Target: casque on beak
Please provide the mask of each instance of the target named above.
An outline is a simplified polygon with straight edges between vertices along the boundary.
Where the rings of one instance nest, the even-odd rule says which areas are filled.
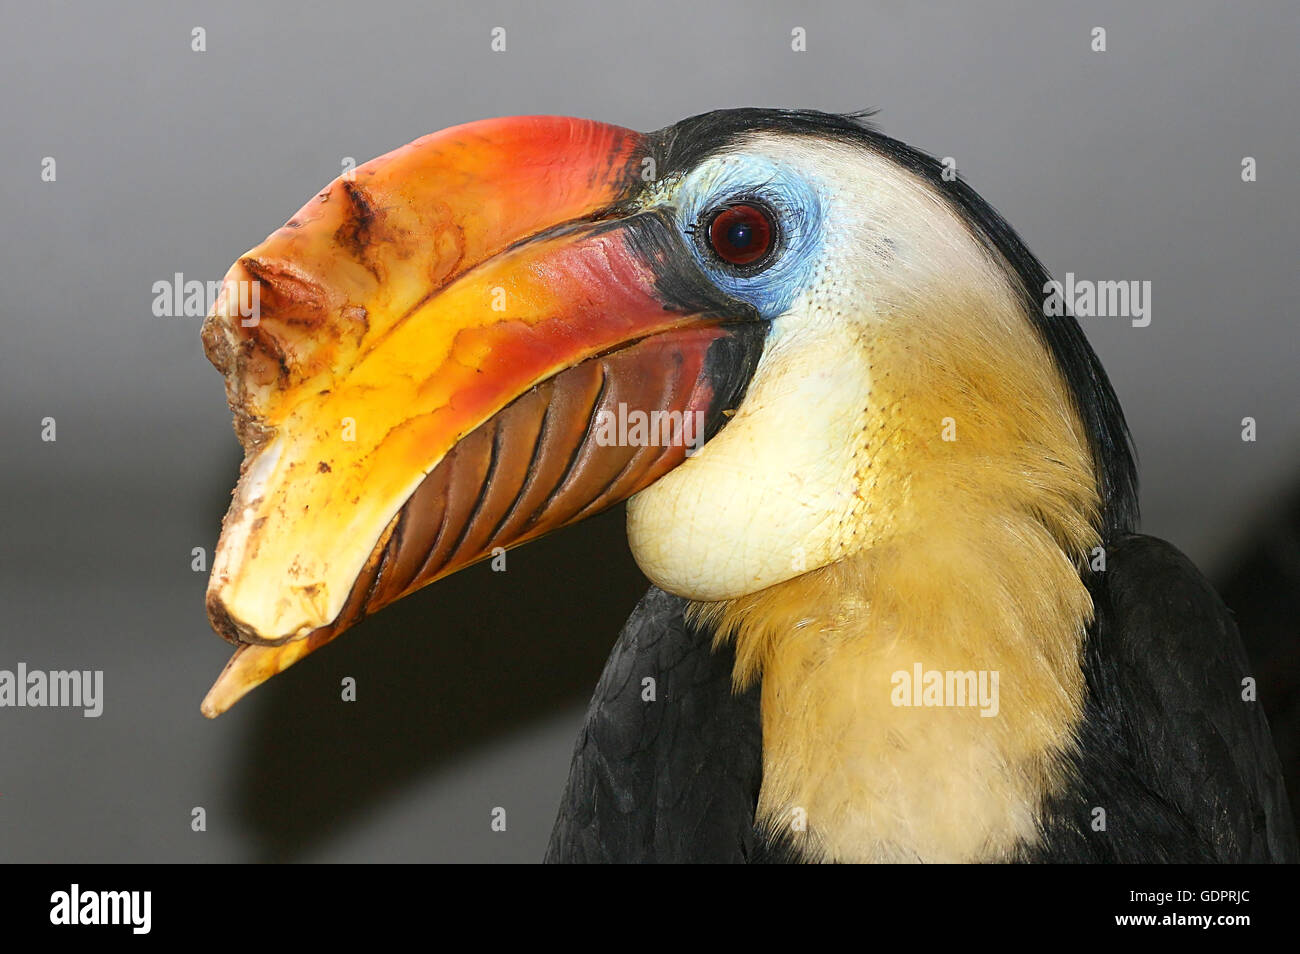
[[[619,207],[634,193],[647,144],[637,132],[555,116],[482,121],[436,133],[361,166],[314,197],[287,224],[238,260],[202,330],[206,353],[223,374],[245,458],[216,552],[206,600],[212,626],[239,647],[202,704],[206,716],[220,714],[256,685],[313,651],[371,612],[468,564],[599,511],[646,487],[686,457],[693,421],[708,415],[710,427],[735,395],[709,372],[731,335],[721,315],[670,301],[658,290],[651,232],[666,228],[656,214]],[[625,447],[595,439],[598,415],[619,413],[619,405],[682,422],[676,439]],[[255,315],[233,305],[257,302]]]

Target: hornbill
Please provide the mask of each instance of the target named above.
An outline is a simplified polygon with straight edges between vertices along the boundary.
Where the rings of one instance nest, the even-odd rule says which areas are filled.
[[[245,459],[214,559],[206,606],[214,629],[239,647],[202,705],[209,717],[387,603],[468,565],[626,500],[629,546],[652,586],[620,635],[588,710],[547,857],[556,861],[1294,861],[1297,845],[1276,756],[1232,617],[1198,570],[1170,544],[1136,533],[1136,469],[1117,396],[1075,320],[1045,306],[1050,276],[998,214],[933,158],[877,132],[864,118],[776,108],[708,112],[651,134],[560,116],[491,119],[433,133],[341,176],[233,266],[202,332],[207,355],[223,373]]]

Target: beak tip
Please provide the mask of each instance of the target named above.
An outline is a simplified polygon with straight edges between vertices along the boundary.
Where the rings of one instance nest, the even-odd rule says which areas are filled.
[[[213,719],[225,712],[250,691],[278,670],[274,669],[267,670],[263,656],[267,650],[273,651],[278,648],[241,644],[234,652],[201,703],[200,710],[205,717]]]
[[[205,717],[214,719],[226,711],[262,680],[251,681],[243,657],[250,646],[240,646],[234,653],[202,701],[200,710]]]
[[[243,644],[239,645],[201,703],[200,710],[205,717],[212,719],[224,713],[253,689],[273,676],[285,670],[326,640],[316,641],[304,638],[277,645]]]

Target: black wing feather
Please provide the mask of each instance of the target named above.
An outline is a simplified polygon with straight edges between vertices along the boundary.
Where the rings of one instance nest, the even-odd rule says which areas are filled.
[[[730,689],[734,655],[727,646],[712,652],[710,635],[696,631],[683,619],[686,601],[652,587],[629,619],[601,676],[576,747],[570,774],[546,858],[550,862],[746,862],[764,849],[752,827],[761,779],[761,731],[757,689],[737,695]],[[643,699],[645,678],[654,678],[654,701]]]
[[[1279,765],[1261,703],[1243,699],[1243,680],[1253,675],[1232,615],[1209,583],[1182,553],[1162,539],[1130,534],[1108,548],[1106,571],[1093,574],[1090,585],[1098,614],[1085,651],[1089,699],[1081,735],[1075,785],[1049,806],[1046,839],[1028,860],[1136,862],[1256,862],[1297,860],[1296,836]],[[1094,830],[1096,808],[1105,808],[1105,831]]]

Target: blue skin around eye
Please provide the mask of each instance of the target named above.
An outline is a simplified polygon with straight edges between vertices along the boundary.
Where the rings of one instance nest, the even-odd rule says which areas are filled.
[[[751,304],[769,321],[785,313],[813,276],[823,242],[821,200],[814,187],[788,169],[761,157],[734,155],[703,182],[703,176],[687,180],[678,195],[678,222],[703,272],[725,293]],[[781,244],[772,263],[760,273],[749,275],[735,273],[708,255],[687,232],[706,228],[710,214],[727,203],[743,198],[763,200],[776,213]]]

